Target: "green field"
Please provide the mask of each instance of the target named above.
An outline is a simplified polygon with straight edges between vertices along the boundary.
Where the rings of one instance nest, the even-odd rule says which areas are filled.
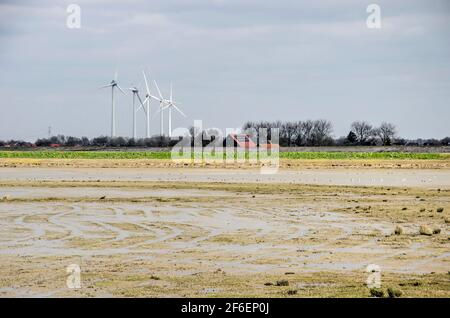
[[[293,159],[361,159],[421,159],[426,160],[435,159],[441,159],[450,160],[450,154],[436,153],[419,153],[397,152],[280,152],[280,158]]]
[[[0,151],[0,158],[22,158],[45,159],[171,159],[171,153],[168,151],[152,152],[139,151],[137,152],[127,151],[41,151]],[[450,160],[450,154],[434,153],[417,153],[395,152],[279,152],[280,159],[331,159],[335,160],[344,159],[382,159],[386,160],[393,159],[412,159],[429,160],[431,159]]]

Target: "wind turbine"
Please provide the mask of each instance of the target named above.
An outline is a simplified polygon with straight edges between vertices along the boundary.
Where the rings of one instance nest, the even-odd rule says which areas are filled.
[[[159,113],[160,111],[160,120],[161,118],[160,127],[160,135],[163,136],[164,136],[164,128],[163,111],[165,108],[165,104],[169,101],[165,99],[164,99],[158,86],[156,82],[156,80],[154,80],[154,83],[157,89],[160,98],[156,98],[158,97],[154,98],[161,103],[160,104],[158,111]]]
[[[152,98],[159,101],[160,99],[152,95],[151,95],[147,80],[146,75],[144,70],[142,71],[145,83],[146,91],[146,103],[147,107],[146,116],[146,134],[147,138],[150,138],[150,102]],[[140,105],[139,109],[141,107]]]
[[[178,108],[176,104],[173,100],[172,98],[173,94],[172,84],[171,83],[170,90],[170,97],[169,99],[165,99],[162,95],[160,90],[155,80],[154,82],[156,87],[160,98],[155,97],[153,96],[149,96],[159,101],[160,102],[160,106],[158,110],[159,113],[160,111],[161,119],[161,136],[165,135],[164,134],[163,124],[164,122],[163,115],[163,111],[168,108],[169,114],[169,137],[171,137],[172,129],[172,119],[171,117],[172,107],[185,117],[187,116]]]
[[[117,72],[116,70],[114,77],[114,78],[110,83],[101,87],[100,88],[100,89],[104,88],[111,87],[111,137],[115,137],[115,113],[114,94],[114,90],[116,87],[125,95],[126,95],[122,88],[118,85],[117,80]]]
[[[138,85],[138,87],[134,86],[130,88],[127,89],[132,91],[132,100],[133,120],[133,129],[132,133],[133,139],[136,139],[136,112],[142,107],[145,113],[147,113],[144,106],[143,106],[149,97],[148,97],[143,103],[139,94],[139,88],[137,88],[141,85]],[[138,110],[136,110],[135,105],[135,98],[137,97],[140,103],[140,106]]]
[[[173,108],[177,111],[183,116],[186,117],[186,115],[178,108],[176,104],[173,100],[173,91],[172,82],[170,85],[170,98],[165,108],[168,108],[168,115],[169,133],[169,137],[171,137],[172,129],[172,108]]]

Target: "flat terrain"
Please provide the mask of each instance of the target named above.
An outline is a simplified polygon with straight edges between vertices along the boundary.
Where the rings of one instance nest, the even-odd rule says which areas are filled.
[[[275,174],[260,174],[259,169],[218,169],[185,167],[187,168],[104,168],[100,169],[86,168],[65,168],[59,167],[51,168],[45,167],[36,168],[27,167],[23,168],[0,168],[1,179],[0,183],[7,184],[13,181],[27,181],[31,180],[46,181],[152,181],[171,182],[234,183],[305,184],[330,185],[379,186],[397,186],[434,188],[439,187],[450,187],[450,169],[371,169],[367,168],[351,169],[281,169]]]
[[[22,158],[45,159],[171,159],[171,151],[131,151],[124,149],[113,151],[99,151],[47,150],[11,151],[0,151],[0,158]],[[312,151],[306,152],[296,151],[292,152],[286,151],[278,151],[279,155],[281,159],[323,159],[332,160],[355,159],[378,159],[387,160],[391,159],[432,160],[450,160],[450,153],[427,152],[423,153],[417,152],[394,152],[396,151],[376,152],[348,151]],[[228,149],[229,153],[234,153],[234,149]],[[221,151],[220,154],[223,158],[225,152]],[[188,149],[187,154],[193,155]],[[206,151],[207,154],[212,150]],[[243,150],[238,152],[242,154]],[[199,151],[196,155],[200,155]],[[238,156],[236,151],[235,156]]]
[[[393,287],[402,291],[402,297],[450,297],[450,171],[445,160],[368,160],[306,161],[299,165],[295,162],[283,162],[278,174],[262,175],[253,167],[228,168],[169,165],[161,161],[134,166],[131,161],[98,161],[15,159],[0,159],[0,296],[175,296],[214,297],[223,296],[312,297],[366,297],[370,295],[365,282],[369,274],[365,270],[368,264],[380,265],[383,288]],[[70,264],[80,264],[82,289],[68,289],[66,267]],[[420,236],[419,229],[422,224],[440,233]],[[393,233],[398,225],[404,230],[400,236]],[[279,280],[288,280],[288,286],[276,286]]]

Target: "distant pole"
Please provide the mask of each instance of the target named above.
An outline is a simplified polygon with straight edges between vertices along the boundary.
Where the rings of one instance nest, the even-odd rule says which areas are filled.
[[[50,126],[48,126],[48,138],[51,138],[52,134],[52,127]]]

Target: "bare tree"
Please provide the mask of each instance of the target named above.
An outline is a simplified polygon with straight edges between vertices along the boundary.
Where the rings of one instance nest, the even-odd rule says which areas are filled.
[[[294,145],[298,146],[299,145],[301,144],[302,140],[301,130],[301,126],[302,122],[300,121],[295,121],[297,122],[293,122],[293,137],[292,135]]]
[[[386,146],[391,145],[392,142],[396,134],[396,126],[390,123],[384,122],[382,123],[381,123],[380,127],[375,129],[374,131],[375,133],[379,138],[382,144],[382,145]]]
[[[374,135],[374,131],[372,125],[365,121],[356,121],[351,124],[351,131],[355,133],[357,138],[357,142],[362,145],[366,143],[369,139],[371,137]]]
[[[301,128],[303,143],[303,145],[308,146],[314,145],[313,144],[314,142],[313,137],[313,133],[314,123],[312,120],[308,120],[301,123]]]
[[[248,128],[253,128],[255,127],[255,123],[251,121],[248,121],[244,123],[242,127],[243,130],[250,129]]]
[[[322,146],[332,144],[332,139],[331,135],[333,130],[331,122],[326,120],[321,119],[314,121],[314,123],[312,133],[313,138],[314,142],[314,146]]]
[[[291,143],[295,134],[296,131],[295,126],[296,126],[295,123],[291,122],[287,122],[281,125],[281,129],[282,133],[280,134],[282,135],[281,137],[286,139],[289,147],[291,146]]]

